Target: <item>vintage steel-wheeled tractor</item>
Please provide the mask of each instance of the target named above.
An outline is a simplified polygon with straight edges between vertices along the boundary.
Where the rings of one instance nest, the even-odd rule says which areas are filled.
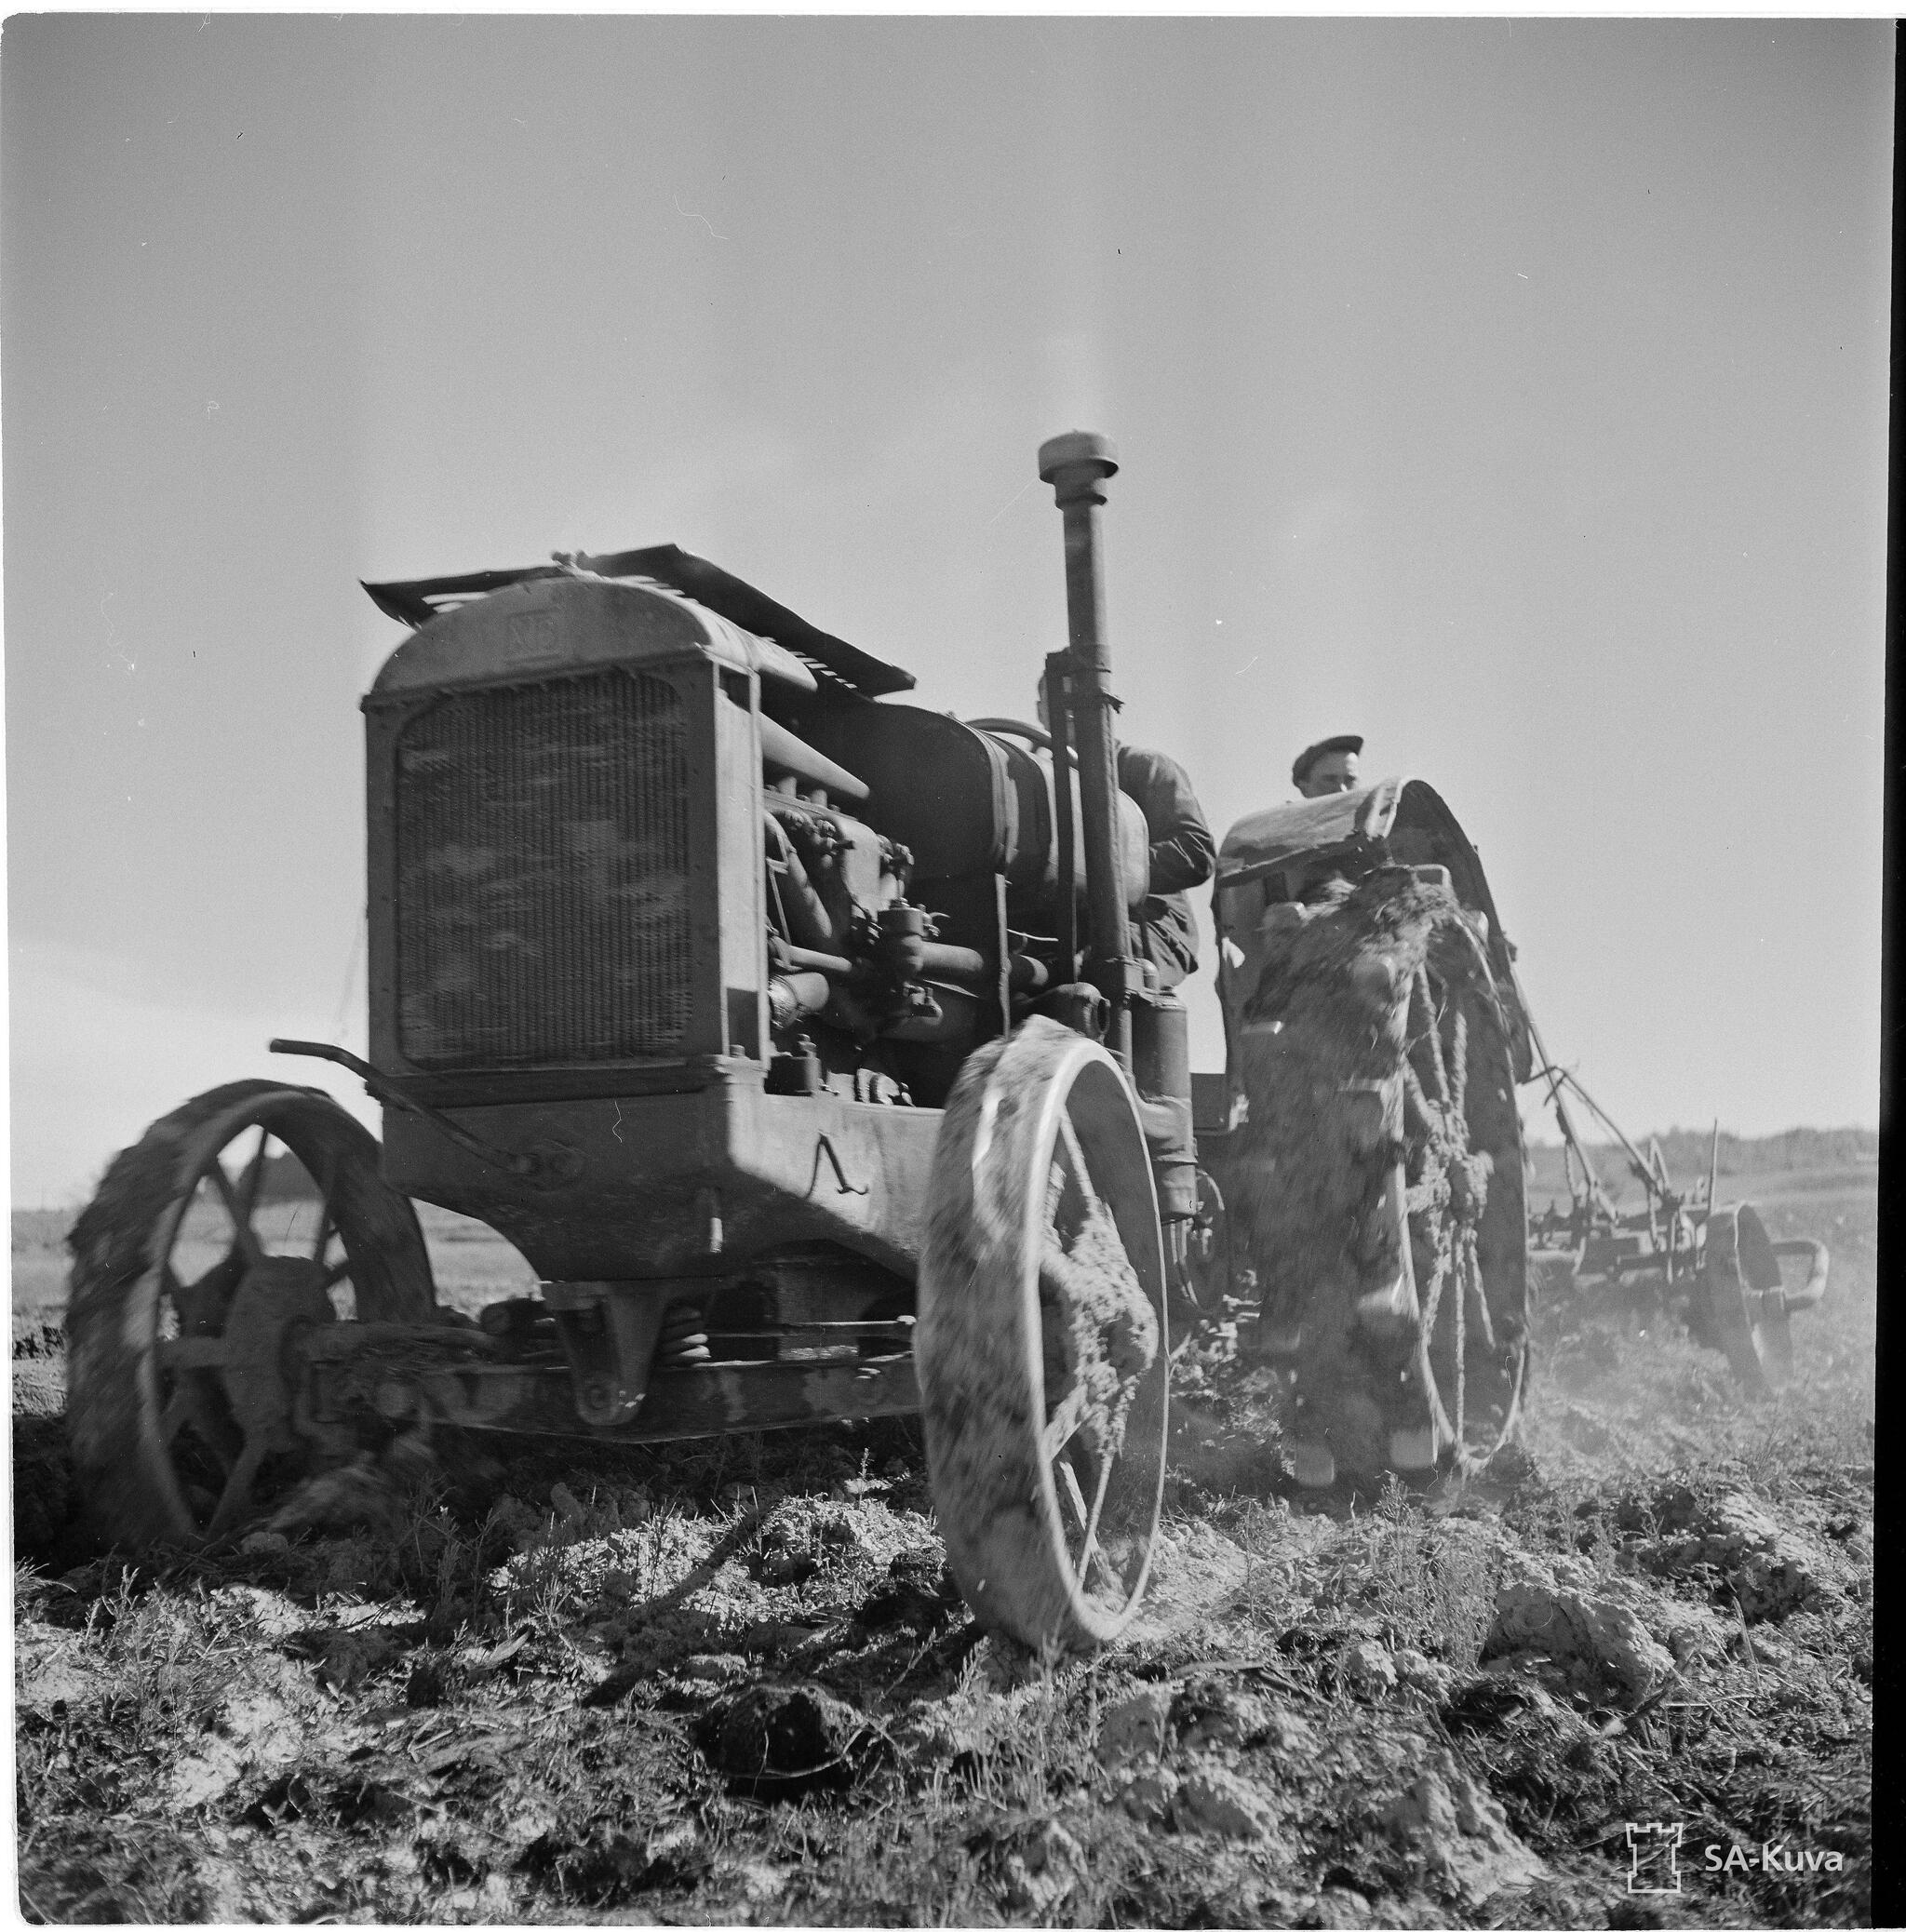
[[[213,1090],[168,1115],[118,1158],[73,1233],[69,1417],[76,1464],[102,1528],[126,1547],[220,1539],[261,1522],[294,1520],[312,1472],[384,1456],[448,1426],[648,1442],[922,1409],[935,1503],[955,1574],[979,1618],[1027,1641],[1088,1645],[1119,1630],[1144,1592],[1160,1504],[1166,1417],[1166,1273],[1197,1206],[1184,1012],[1135,954],[1128,916],[1147,889],[1143,818],[1116,789],[1094,517],[1114,464],[1104,439],[1075,432],[1040,451],[1065,518],[1070,648],[1048,660],[1054,736],[1004,720],[979,727],[886,699],[915,681],[674,546],[369,589],[381,610],[411,626],[367,695],[370,1062],[308,1041],[273,1045],[351,1067],[386,1110],[383,1147],[316,1090],[255,1080]],[[516,1244],[542,1285],[468,1317],[438,1306],[412,1197],[480,1219]],[[307,1176],[303,1211],[284,1190],[285,1153]]]

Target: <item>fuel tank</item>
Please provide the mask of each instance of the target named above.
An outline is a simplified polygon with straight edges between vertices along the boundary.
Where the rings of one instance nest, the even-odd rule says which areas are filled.
[[[1050,753],[1017,733],[1038,734],[1032,726],[1005,731],[913,706],[888,703],[795,702],[776,708],[795,718],[801,737],[868,785],[869,798],[861,813],[876,830],[911,850],[915,878],[932,880],[999,872],[1030,915],[1048,906],[1058,875],[1054,778]],[[1127,906],[1135,910],[1148,894],[1148,838],[1142,812],[1121,793],[1118,798],[1121,862]],[[1081,900],[1084,889],[1083,835],[1075,778],[1075,883]]]

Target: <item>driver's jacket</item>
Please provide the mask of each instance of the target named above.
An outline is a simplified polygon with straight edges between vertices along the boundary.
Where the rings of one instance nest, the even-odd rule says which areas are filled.
[[[1149,839],[1149,892],[1136,919],[1140,952],[1157,967],[1161,986],[1174,986],[1197,969],[1197,925],[1187,891],[1211,879],[1215,863],[1215,845],[1183,767],[1157,751],[1121,745],[1117,747],[1117,779],[1121,790],[1141,807]]]

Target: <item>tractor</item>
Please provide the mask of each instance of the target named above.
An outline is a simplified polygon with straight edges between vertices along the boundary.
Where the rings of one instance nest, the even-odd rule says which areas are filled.
[[[1096,517],[1116,463],[1105,438],[1075,431],[1039,453],[1063,517],[1070,644],[1047,661],[1054,728],[956,718],[893,700],[915,680],[674,545],[366,589],[408,631],[367,693],[369,1061],[320,1041],[271,1042],[349,1067],[384,1110],[382,1145],[321,1090],[263,1079],[220,1086],[167,1115],[116,1158],[71,1236],[68,1425],[76,1472],[100,1531],[124,1548],[221,1543],[270,1521],[316,1471],[369,1465],[447,1430],[496,1430],[641,1443],[919,1411],[948,1563],[980,1622],[1029,1643],[1090,1647],[1116,1634],[1144,1596],[1162,1491],[1170,1348],[1167,1295],[1198,1206],[1185,1010],[1132,944],[1148,871],[1143,814],[1117,790]],[[415,1201],[481,1220],[521,1252],[540,1286],[467,1313],[439,1305]],[[265,1211],[290,1155],[315,1202],[294,1235]]]
[[[271,1042],[349,1068],[383,1109],[382,1144],[322,1090],[265,1079],[222,1085],[176,1108],[116,1158],[71,1234],[67,1418],[75,1472],[98,1530],[123,1549],[220,1544],[296,1513],[315,1474],[427,1465],[434,1438],[481,1429],[638,1444],[918,1412],[948,1564],[979,1622],[1028,1644],[1089,1648],[1117,1635],[1143,1600],[1161,1512],[1173,1315],[1254,1305],[1241,1341],[1291,1378],[1293,1462],[1301,1483],[1470,1469],[1515,1429],[1528,1364],[1528,1246],[1517,1082],[1532,1077],[1531,1027],[1481,863],[1431,788],[1403,779],[1253,814],[1224,839],[1215,892],[1228,1070],[1193,1078],[1185,1008],[1134,944],[1149,875],[1144,815],[1118,790],[1097,517],[1117,463],[1105,438],[1074,431],[1039,451],[1063,518],[1068,644],[1043,664],[1050,725],[955,718],[897,701],[915,679],[672,544],[366,589],[406,631],[366,694],[369,1060],[321,1041]],[[415,1201],[481,1221],[520,1252],[538,1285],[469,1312],[440,1302]],[[288,1165],[309,1206],[281,1213]]]

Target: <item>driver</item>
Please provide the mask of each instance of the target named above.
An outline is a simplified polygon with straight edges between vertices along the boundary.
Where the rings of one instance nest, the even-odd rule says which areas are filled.
[[[1134,919],[1140,955],[1155,966],[1161,989],[1175,986],[1198,969],[1198,932],[1188,891],[1212,878],[1216,847],[1185,770],[1163,753],[1133,745],[1116,744],[1116,771],[1119,789],[1139,806],[1147,824],[1149,845],[1148,894]],[[1037,693],[1040,725],[1051,729],[1043,678]]]
[[[1309,745],[1298,756],[1292,768],[1292,781],[1301,797],[1308,798],[1357,789],[1359,783],[1359,756],[1365,741],[1357,734],[1339,734]]]

